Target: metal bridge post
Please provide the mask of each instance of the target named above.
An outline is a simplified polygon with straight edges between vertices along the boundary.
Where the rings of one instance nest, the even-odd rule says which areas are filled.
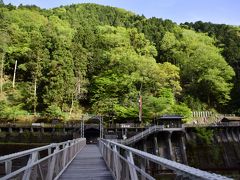
[[[51,159],[49,157],[48,162],[48,173],[50,171],[50,167]],[[48,157],[52,152],[52,148],[50,148],[52,147],[48,148]]]
[[[102,138],[102,131],[101,133],[102,130],[102,126],[101,128],[102,125],[101,120],[101,116],[99,119],[99,136],[101,140]]]
[[[116,145],[113,146],[113,151],[114,155],[113,153],[114,157],[114,165],[115,169],[116,179],[119,180],[121,179],[121,172],[120,174],[121,170],[121,165],[119,161],[119,158],[117,154],[118,154],[118,151]]]
[[[116,179],[119,179],[119,173],[120,171],[120,179],[133,180],[138,180],[141,176],[141,180],[149,179],[150,180],[156,179],[146,172],[148,162],[144,163],[144,161],[140,161],[140,167],[134,163],[133,154],[137,157],[143,158],[143,160],[149,161],[157,164],[164,167],[164,169],[168,169],[173,171],[176,175],[176,179],[185,179],[183,178],[192,179],[205,179],[228,180],[232,180],[230,178],[215,174],[204,171],[175,162],[149,153],[120,144],[114,141],[104,140],[104,145],[106,144],[108,150],[107,155],[107,164],[111,164],[108,166],[114,174]],[[118,169],[118,160],[116,160],[116,155],[117,155],[119,160],[121,157],[121,162],[124,162],[123,169]],[[126,155],[127,156],[122,156],[120,153],[116,154],[117,148],[121,148]]]
[[[142,158],[140,164],[141,169],[142,171],[146,172],[146,160]],[[142,174],[141,176],[141,180],[146,180],[146,179]]]
[[[53,178],[54,171],[56,162],[56,155],[54,155],[51,160],[51,162],[52,163],[48,164],[49,168],[49,170],[47,174],[46,180],[52,180]],[[53,153],[54,154],[55,154],[59,151],[59,147],[57,146]]]
[[[8,161],[6,161],[5,164],[5,172],[6,174],[10,174],[12,170],[12,161],[10,160]]]
[[[99,125],[100,133],[100,138],[103,138],[103,117],[101,115],[99,119],[100,123],[100,127]]]
[[[82,118],[81,125],[81,136],[79,137],[83,138],[83,120]]]
[[[137,177],[136,169],[134,168],[130,165],[129,164],[129,168],[131,179],[134,180],[138,180],[138,175]],[[130,151],[128,152],[127,153],[127,159],[130,163],[134,165],[135,164],[133,158],[132,152]]]
[[[143,145],[143,151],[146,152],[147,152],[147,140],[145,137]],[[146,158],[144,161],[145,165],[145,169],[148,169],[150,165],[149,166],[149,162]]]
[[[66,148],[63,153],[62,159],[63,157],[62,162],[64,168],[66,164],[67,153],[68,149],[68,147],[69,147],[68,143],[66,144],[65,144],[64,148]]]
[[[110,164],[111,160],[111,153],[110,155],[111,152],[110,147],[111,149],[110,144],[108,141],[107,146],[109,148],[105,148],[108,150],[106,150],[107,156],[106,157],[109,168],[110,166],[111,162]]]
[[[83,118],[83,132],[82,130],[83,133],[82,138],[86,137],[85,136],[85,132],[84,134],[85,129],[85,125],[84,120]]]
[[[79,137],[84,138],[84,118],[83,116],[81,122],[80,127],[81,125],[80,130],[80,134],[81,136]]]
[[[33,152],[30,157],[28,161],[27,166],[29,166],[35,162],[36,160],[37,162],[38,156],[38,152]],[[22,178],[22,180],[29,180],[30,178],[31,173],[32,171],[32,167],[28,167],[30,168],[26,169]]]
[[[73,140],[55,144],[52,144],[45,146],[24,151],[0,157],[0,164],[3,164],[5,167],[5,176],[0,178],[4,180],[11,179],[27,180],[32,179],[47,180],[58,179],[63,172],[73,159],[86,143],[86,139],[76,139],[78,140]],[[27,165],[23,165],[17,169],[12,169],[12,161],[23,157],[28,157]],[[48,151],[48,155],[43,157],[40,156],[40,152],[44,151]],[[51,152],[54,147],[54,153]],[[45,162],[46,164],[48,166],[45,166]]]

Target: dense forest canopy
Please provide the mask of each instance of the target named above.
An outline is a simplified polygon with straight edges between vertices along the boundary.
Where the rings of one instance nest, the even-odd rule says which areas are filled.
[[[144,17],[122,9],[94,4],[76,4],[47,10],[32,6],[22,6],[17,7],[2,4],[0,6],[0,55],[1,59],[0,80],[0,115],[2,119],[14,119],[27,114],[41,114],[50,117],[69,119],[77,117],[86,112],[90,112],[120,119],[136,119],[138,115],[138,99],[141,94],[143,101],[143,113],[144,121],[151,121],[154,117],[165,114],[177,114],[190,117],[191,111],[208,110],[215,110],[222,112],[229,107],[229,113],[240,113],[239,105],[240,101],[239,90],[240,32],[239,27],[198,22],[179,25],[169,20],[163,20],[155,17],[148,19]]]
[[[231,99],[228,103],[226,107],[225,107],[229,113],[230,112],[239,114],[240,112],[239,105],[240,107],[240,52],[240,27],[226,25],[224,24],[218,24],[206,23],[199,21],[195,23],[185,23],[181,25],[187,28],[194,29],[195,31],[200,32],[207,33],[211,38],[212,36],[215,40],[216,38],[215,44],[221,51],[222,56],[224,57],[226,61],[234,70],[236,75],[232,81],[234,86],[232,91],[231,92]]]

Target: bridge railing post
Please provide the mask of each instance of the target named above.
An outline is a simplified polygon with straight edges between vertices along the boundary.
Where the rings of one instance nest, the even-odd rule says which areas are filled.
[[[137,177],[136,169],[134,168],[130,165],[129,164],[129,168],[131,179],[138,180],[138,175]],[[127,159],[130,163],[134,165],[135,164],[134,161],[133,156],[131,151],[130,151],[128,152],[127,153]]]
[[[116,145],[113,146],[114,163],[115,171],[116,179],[118,180],[122,179],[121,176],[121,167],[122,169],[120,162],[120,160],[118,156],[118,151]]]
[[[77,139],[79,140],[74,140],[66,142],[58,143],[40,147],[8,155],[0,157],[0,164],[3,164],[5,167],[5,174],[0,178],[7,179],[21,179],[26,180],[30,179],[51,180],[59,176],[69,164],[86,143],[86,139]],[[25,157],[29,157],[27,165],[23,165],[16,170],[15,170],[14,166],[12,169],[12,164],[15,160],[21,158]],[[49,153],[41,157],[39,154],[44,151],[46,151]],[[54,152],[51,151],[54,149]]]
[[[141,169],[141,170],[145,172],[146,170],[146,160],[145,159],[141,159],[140,165]],[[146,179],[142,174],[141,176],[141,180],[146,180]]]
[[[124,169],[120,172],[124,173],[121,178],[138,180],[139,177],[141,177],[141,179],[145,179],[154,180],[154,177],[153,177],[145,171],[145,165],[142,160],[142,162],[138,168],[139,164],[135,165],[133,155],[139,159],[145,160],[164,167],[165,168],[171,170],[176,174],[178,178],[200,179],[212,179],[225,180],[229,180],[231,179],[220,175],[218,175],[213,173],[209,173],[195,168],[166,159],[149,153],[142,151],[114,142],[115,141],[104,140],[104,145],[108,144],[109,147],[113,147],[114,152],[116,148],[120,148],[121,152],[125,152],[126,156],[127,157],[125,157],[118,153],[119,159],[127,165],[123,165]],[[116,162],[118,161],[115,161],[115,167],[109,167],[115,172],[118,168]],[[116,173],[116,178],[118,175],[116,171]],[[138,177],[138,175],[142,175],[140,176]]]
[[[111,149],[110,144],[109,142],[107,145],[108,149],[107,150],[107,161],[110,168],[111,165],[111,154],[110,147]]]
[[[6,161],[5,164],[5,172],[6,174],[10,174],[12,171],[12,161],[10,160],[8,161]]]
[[[47,174],[46,180],[52,180],[53,178],[54,171],[56,162],[56,155],[54,155],[53,157],[52,155],[51,161],[49,165],[49,170]],[[57,146],[54,151],[53,154],[57,153],[59,149],[59,147]]]
[[[68,143],[66,143],[64,148],[65,148],[63,152],[62,161],[63,168],[66,164],[67,157],[68,147],[69,147]]]
[[[34,152],[30,155],[27,165],[27,169],[25,171],[22,179],[25,180],[29,180],[30,178],[30,174],[31,176],[32,169],[31,165],[38,160],[38,152]]]

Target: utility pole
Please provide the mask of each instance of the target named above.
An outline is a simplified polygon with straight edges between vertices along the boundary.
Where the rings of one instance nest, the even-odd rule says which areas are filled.
[[[3,89],[3,76],[4,68],[3,70],[4,66],[4,61],[5,55],[3,51],[1,66],[1,70],[0,83],[0,92],[2,95]]]
[[[36,117],[37,102],[38,102],[37,95],[37,83],[39,74],[38,70],[39,72],[39,64],[38,66],[39,62],[39,52],[37,51],[36,65],[35,69],[34,82],[34,101],[33,108],[34,114]]]
[[[140,93],[139,94],[139,121],[142,122],[142,97]]]
[[[141,94],[142,88],[142,82],[141,84],[139,94],[139,121],[142,122],[142,98]]]
[[[14,74],[13,77],[13,81],[12,86],[13,84],[13,90],[15,87],[15,80],[16,76],[17,64],[17,59],[15,62]]]
[[[81,130],[80,134],[81,132],[81,138],[84,138],[84,118],[83,114],[81,119],[81,123],[80,132]]]
[[[35,77],[34,84],[34,114],[36,117],[36,113],[37,101],[37,80]]]

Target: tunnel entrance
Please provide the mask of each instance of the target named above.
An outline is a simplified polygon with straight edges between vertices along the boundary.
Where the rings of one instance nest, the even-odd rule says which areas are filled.
[[[103,120],[102,116],[91,116],[86,119],[82,118],[80,130],[80,137],[85,138],[86,138],[86,143],[90,144],[95,143],[95,145],[98,141],[98,138],[103,138]]]
[[[90,129],[86,129],[84,132],[86,140],[86,143],[89,144],[97,144],[97,140],[100,136],[100,132],[99,129],[93,128],[88,128]]]

